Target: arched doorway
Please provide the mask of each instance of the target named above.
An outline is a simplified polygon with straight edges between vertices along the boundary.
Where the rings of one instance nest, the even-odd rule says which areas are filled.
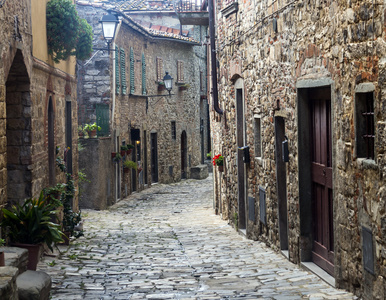
[[[24,199],[32,197],[32,182],[31,153],[32,149],[31,120],[31,106],[30,81],[21,51],[17,50],[6,83],[6,118],[7,158],[7,201],[9,205],[17,203],[22,203]]]
[[[186,131],[183,131],[181,135],[181,177],[182,179],[186,179],[187,177],[187,140]]]

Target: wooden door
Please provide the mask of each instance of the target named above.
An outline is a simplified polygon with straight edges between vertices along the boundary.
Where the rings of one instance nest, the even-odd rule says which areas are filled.
[[[236,89],[236,98],[237,112],[236,116],[237,128],[237,141],[238,151],[237,160],[238,182],[238,225],[239,229],[246,229],[246,180],[245,167],[243,157],[243,151],[238,148],[245,146],[245,144],[244,107],[243,94],[242,89]]]
[[[158,160],[157,141],[157,133],[151,133],[151,178],[153,183],[158,182]]]
[[[186,179],[187,177],[187,139],[186,133],[184,130],[181,135],[181,177],[182,179]]]
[[[312,104],[311,108],[312,124],[311,128],[312,140],[312,160],[311,164],[312,182],[313,216],[313,247],[312,256],[314,262],[330,274],[334,276],[334,250],[333,227],[332,171],[332,149],[331,126],[331,111],[330,88],[316,90],[311,96]]]

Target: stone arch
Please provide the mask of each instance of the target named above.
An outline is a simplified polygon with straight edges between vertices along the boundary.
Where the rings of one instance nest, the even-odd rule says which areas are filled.
[[[22,53],[19,49],[16,53],[7,78],[6,85],[6,136],[7,188],[7,198],[8,205],[18,203],[22,203],[24,199],[32,197],[32,161],[31,157],[32,153],[31,114],[31,103],[30,80]]]

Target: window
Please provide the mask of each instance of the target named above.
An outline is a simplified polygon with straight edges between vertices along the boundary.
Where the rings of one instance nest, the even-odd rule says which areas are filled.
[[[183,83],[184,81],[184,76],[183,61],[178,60],[177,63],[177,82],[179,83]]]
[[[373,92],[367,92],[365,93],[356,93],[356,100],[355,106],[356,112],[355,111],[356,122],[356,153],[358,158],[374,159],[374,143],[375,137],[374,114],[374,97]]]
[[[156,63],[157,81],[159,82],[163,81],[163,74],[164,76],[163,67],[163,59],[158,57],[156,59]]]
[[[127,91],[126,76],[125,52],[123,48],[121,48],[120,51],[120,73],[121,77],[122,93],[124,95],[126,95]]]
[[[119,55],[116,55],[115,58],[115,70],[116,90],[116,94],[119,94],[120,90],[120,76],[119,59]],[[115,49],[116,53],[119,53],[119,50],[117,46],[115,46]]]
[[[204,82],[203,71],[200,71],[200,91],[204,91]]]
[[[262,156],[262,152],[261,133],[261,118],[259,117],[255,117],[254,120],[254,132],[255,150],[255,157],[260,157]]]
[[[146,95],[146,62],[144,53],[142,53],[142,95]]]
[[[176,123],[177,122],[173,121],[171,123],[171,131],[172,139],[175,140],[176,140]]]
[[[135,82],[134,73],[134,54],[132,46],[130,49],[130,94],[134,94],[135,90],[135,85],[134,87]]]

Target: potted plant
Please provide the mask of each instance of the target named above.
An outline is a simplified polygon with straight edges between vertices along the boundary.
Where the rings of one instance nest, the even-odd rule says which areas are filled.
[[[5,258],[4,251],[1,247],[3,247],[5,244],[5,240],[0,238],[0,268],[1,266],[5,266]]]
[[[218,166],[218,168],[219,172],[223,172],[223,166],[224,162],[223,157],[221,154],[219,154],[213,157],[213,166]]]
[[[122,157],[125,155],[126,155],[128,148],[128,146],[126,145],[122,145],[120,148],[120,153]]]
[[[122,158],[121,154],[120,153],[116,153],[115,157],[113,157],[113,161],[116,163],[118,163]]]
[[[211,152],[210,152],[208,153],[207,153],[206,157],[207,155],[207,159],[211,159]]]
[[[158,91],[162,91],[166,89],[165,87],[165,83],[163,81],[159,81],[158,84]]]
[[[22,205],[18,204],[9,209],[2,208],[3,216],[3,220],[1,224],[2,228],[8,228],[8,236],[12,244],[16,246],[28,249],[29,254],[28,269],[31,270],[35,270],[39,259],[41,244],[45,243],[52,252],[53,250],[52,245],[59,242],[63,242],[62,233],[58,224],[51,222],[51,217],[56,214],[55,207],[51,204],[47,204],[43,191],[42,191],[37,199],[35,198],[27,199]]]
[[[134,145],[130,144],[127,144],[127,152],[125,152],[129,155],[130,153],[131,155],[132,149],[134,149]]]
[[[133,161],[129,160],[125,160],[123,164],[124,171],[127,172],[131,169],[137,169],[137,164]]]
[[[92,123],[94,124],[86,124],[84,127],[84,129],[88,134],[90,138],[95,138],[97,135],[97,131],[100,131],[101,129],[102,128],[95,123],[97,122]]]
[[[186,90],[191,86],[188,84],[181,84],[180,86],[179,84],[179,89],[180,91],[185,90]]]
[[[84,129],[80,124],[78,127],[78,136],[79,138],[83,138],[84,136]]]

